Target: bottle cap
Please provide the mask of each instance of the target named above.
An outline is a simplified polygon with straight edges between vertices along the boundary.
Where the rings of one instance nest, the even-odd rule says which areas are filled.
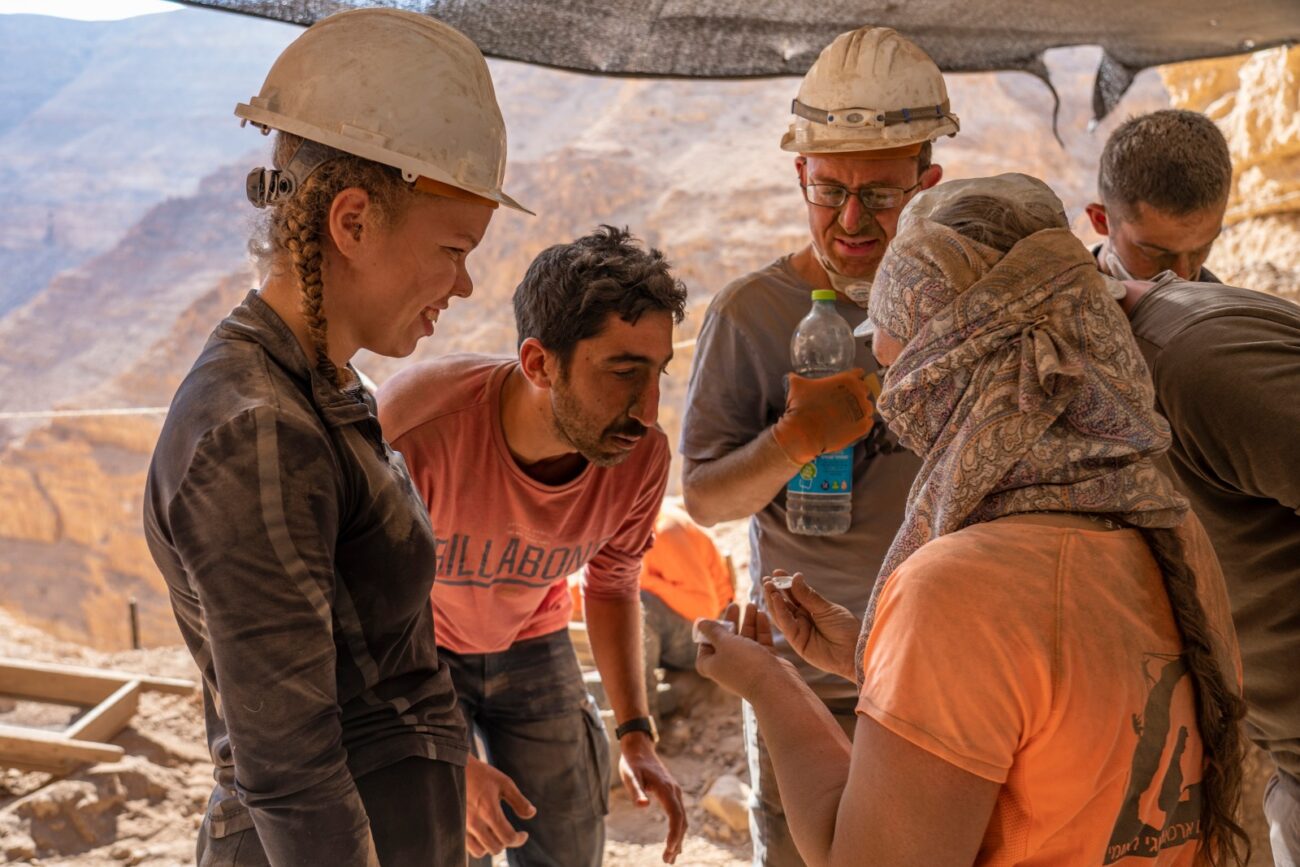
[[[837,293],[833,290],[827,290],[820,289],[812,291],[812,300],[817,301],[835,301],[837,298]]]

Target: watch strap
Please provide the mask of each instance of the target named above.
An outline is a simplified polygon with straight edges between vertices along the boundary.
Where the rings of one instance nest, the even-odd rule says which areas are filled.
[[[615,730],[616,739],[620,740],[627,734],[634,732],[643,732],[649,735],[654,742],[658,742],[658,735],[656,727],[652,718],[647,716],[643,716],[630,719],[617,726]]]

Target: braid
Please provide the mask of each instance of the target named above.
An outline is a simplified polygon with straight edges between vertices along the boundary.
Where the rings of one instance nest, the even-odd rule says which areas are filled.
[[[323,312],[324,282],[322,269],[327,223],[335,195],[349,187],[358,187],[367,191],[376,207],[376,217],[371,224],[375,230],[383,228],[386,221],[398,217],[409,202],[406,196],[415,195],[403,181],[399,170],[357,157],[345,154],[321,164],[288,199],[271,208],[262,230],[264,240],[255,241],[249,248],[261,258],[281,250],[289,253],[301,293],[300,310],[306,322],[318,372],[336,387],[342,388],[350,379],[348,372],[336,366],[328,355],[327,322]],[[275,146],[274,161],[277,166],[285,166],[303,139],[297,136],[279,131]]]
[[[316,175],[307,180],[296,196],[284,207],[283,220],[284,230],[283,245],[290,253],[302,295],[300,308],[306,321],[312,345],[316,355],[316,368],[320,374],[337,387],[343,385],[338,369],[328,355],[327,323],[322,310],[323,298],[322,256],[320,239],[321,229],[310,206],[319,193],[322,185]]]
[[[1231,864],[1243,865],[1250,859],[1250,839],[1236,819],[1242,795],[1245,743],[1240,724],[1246,712],[1245,702],[1229,684],[1216,653],[1215,642],[1197,591],[1195,575],[1187,564],[1180,538],[1173,529],[1139,527],[1160,569],[1184,649],[1183,654],[1193,685],[1197,720],[1203,744],[1202,830],[1197,861],[1215,867]]]

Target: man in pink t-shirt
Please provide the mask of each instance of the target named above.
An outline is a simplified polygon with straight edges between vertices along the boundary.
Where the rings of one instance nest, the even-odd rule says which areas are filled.
[[[430,513],[440,563],[431,598],[440,653],[452,670],[460,708],[487,751],[467,767],[467,824],[470,853],[477,858],[507,849],[510,865],[600,865],[603,852],[610,760],[600,716],[587,695],[566,629],[572,605],[564,577],[584,567],[583,595],[593,654],[617,721],[623,783],[639,806],[656,796],[670,819],[664,861],[671,863],[680,850],[686,823],[680,788],[658,758],[641,669],[641,609],[637,579],[665,490],[670,458],[665,434],[656,426],[660,378],[672,356],[672,328],[684,315],[686,292],[659,251],[642,249],[626,231],[606,228],[540,253],[513,296],[519,343],[518,359],[458,354],[409,368],[385,384],[378,396],[383,433],[404,458]]]

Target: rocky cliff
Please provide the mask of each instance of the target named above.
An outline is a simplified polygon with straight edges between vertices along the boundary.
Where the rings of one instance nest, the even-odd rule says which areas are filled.
[[[11,175],[0,174],[0,193],[30,196],[0,219],[0,247],[20,258],[36,248],[22,214],[51,213],[55,226],[96,226],[96,245],[68,251],[65,262],[0,316],[0,412],[164,407],[213,324],[254,284],[244,251],[254,212],[242,201],[242,174],[265,157],[265,141],[238,126],[228,112],[252,92],[292,28],[194,9],[134,21],[100,24],[64,40],[59,28],[77,23],[0,16],[0,46],[44,34],[29,69],[45,78],[10,93],[0,88],[0,121],[0,156],[26,159],[24,171],[41,180],[24,193]],[[455,350],[507,353],[515,346],[509,299],[517,279],[540,249],[606,223],[625,224],[668,254],[691,291],[691,312],[665,386],[661,422],[675,443],[691,360],[690,343],[710,298],[730,280],[800,246],[807,230],[789,156],[776,147],[798,81],[697,82],[597,78],[509,63],[491,64],[510,134],[509,188],[540,216],[499,212],[483,246],[469,259],[476,295],[454,306],[416,357]],[[125,645],[127,599],[141,600],[147,644],[176,640],[166,599],[139,532],[141,488],[160,414],[0,420],[0,603],[58,634],[111,649]],[[935,148],[949,178],[1017,170],[1037,174],[1056,186],[1075,218],[1092,194],[1096,159],[1107,132],[1124,116],[1169,104],[1158,74],[1145,73],[1112,119],[1091,133],[1087,127],[1094,49],[1051,52],[1047,61],[1062,97],[1060,129],[1064,147],[1052,136],[1052,98],[1042,84],[1022,73],[951,76],[951,97],[964,129]],[[409,361],[362,356],[359,365],[379,381]]]

